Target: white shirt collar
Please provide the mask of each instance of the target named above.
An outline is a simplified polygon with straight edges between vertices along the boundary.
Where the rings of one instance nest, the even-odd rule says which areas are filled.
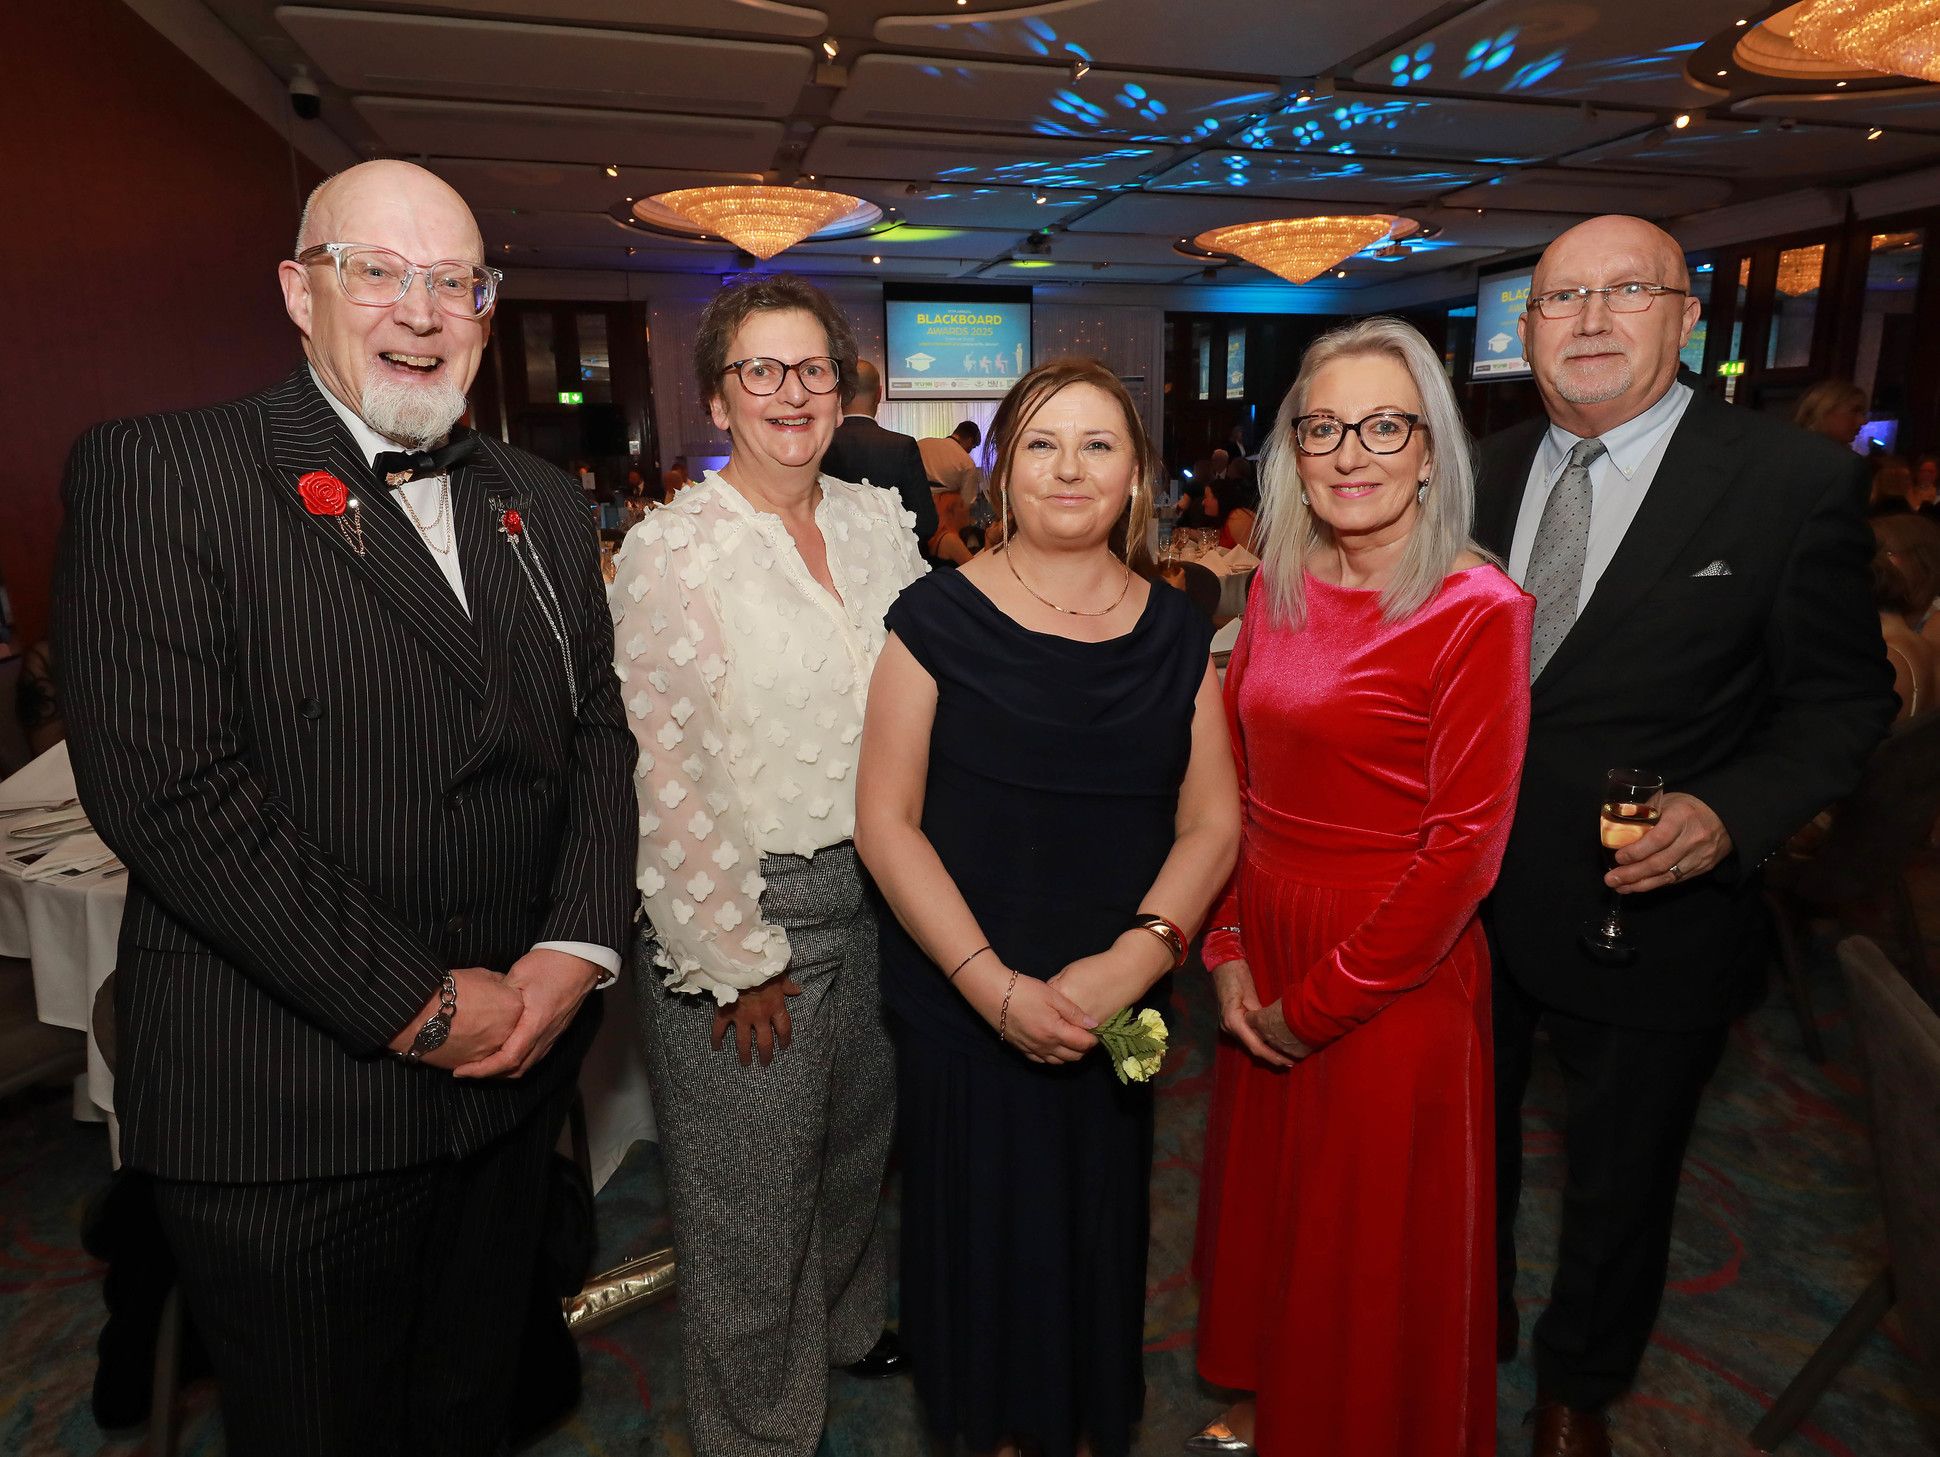
[[[1627,481],[1647,462],[1665,433],[1676,423],[1693,391],[1680,380],[1674,379],[1669,389],[1646,410],[1600,435],[1610,461]],[[1573,447],[1585,438],[1571,433],[1552,421],[1545,437],[1545,480],[1561,469]]]
[[[308,369],[312,379],[319,391],[344,423],[368,464],[374,464],[378,454],[388,451],[409,450],[417,448],[389,439],[377,432],[328,388],[316,373],[313,365]]]

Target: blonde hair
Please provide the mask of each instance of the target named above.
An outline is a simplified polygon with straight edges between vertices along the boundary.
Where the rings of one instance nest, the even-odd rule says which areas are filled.
[[[1297,628],[1305,619],[1304,570],[1310,555],[1334,541],[1331,531],[1307,506],[1298,469],[1299,453],[1293,438],[1293,421],[1303,413],[1315,378],[1323,368],[1342,358],[1373,355],[1391,358],[1406,369],[1422,401],[1422,422],[1415,428],[1428,434],[1432,463],[1426,495],[1400,561],[1381,599],[1384,618],[1392,623],[1411,615],[1432,597],[1465,549],[1494,562],[1495,558],[1471,542],[1474,507],[1474,474],[1471,443],[1437,352],[1415,328],[1400,319],[1381,315],[1342,326],[1320,337],[1307,350],[1296,378],[1276,416],[1260,462],[1261,503],[1254,535],[1260,541],[1268,607],[1275,618]]]
[[[990,427],[987,493],[1000,514],[1005,541],[1011,540],[1008,482],[1017,441],[1039,411],[1059,392],[1072,384],[1089,384],[1112,397],[1121,409],[1136,471],[1126,509],[1111,530],[1109,545],[1133,570],[1150,577],[1154,565],[1147,545],[1153,516],[1153,492],[1163,470],[1163,462],[1124,384],[1106,365],[1092,358],[1066,356],[1035,367],[1014,385],[999,405]]]
[[[1794,408],[1793,423],[1801,428],[1822,434],[1822,428],[1831,415],[1841,410],[1852,409],[1867,410],[1869,402],[1866,391],[1851,381],[1833,379],[1821,381],[1808,388],[1799,398]]]

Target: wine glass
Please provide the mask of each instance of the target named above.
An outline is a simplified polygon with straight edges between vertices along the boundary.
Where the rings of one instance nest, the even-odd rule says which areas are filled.
[[[1642,769],[1618,768],[1605,771],[1599,819],[1599,837],[1605,874],[1616,867],[1616,852],[1642,838],[1660,819],[1664,786],[1661,775]],[[1624,937],[1622,894],[1607,886],[1602,913],[1586,925],[1581,943],[1592,959],[1605,966],[1631,965],[1638,955],[1636,947]]]

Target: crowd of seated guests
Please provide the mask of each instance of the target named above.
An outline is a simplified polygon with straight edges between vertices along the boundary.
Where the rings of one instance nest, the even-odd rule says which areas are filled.
[[[1896,722],[1930,711],[1940,699],[1940,616],[1933,609],[1940,592],[1940,523],[1924,515],[1903,512],[1874,518],[1871,524],[1876,546],[1872,564],[1872,582],[1887,654],[1895,673],[1895,689],[1901,704]]]

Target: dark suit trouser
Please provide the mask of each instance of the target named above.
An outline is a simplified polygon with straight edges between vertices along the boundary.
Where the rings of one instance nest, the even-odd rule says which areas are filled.
[[[1498,1297],[1503,1320],[1514,1320],[1515,1226],[1523,1157],[1521,1112],[1537,1028],[1543,1026],[1563,1074],[1565,1179],[1557,1264],[1548,1307],[1534,1326],[1533,1345],[1539,1390],[1547,1397],[1580,1408],[1601,1408],[1631,1385],[1657,1317],[1667,1271],[1674,1210],[1683,1157],[1699,1102],[1725,1044],[1726,1028],[1668,1031],[1619,1027],[1563,1014],[1533,999],[1499,967],[1493,981],[1497,1120],[1497,1193]]]
[[[380,1457],[384,1455],[484,1457],[504,1450],[508,1408],[549,1184],[549,1162],[571,1095],[570,1083],[507,1136],[464,1158],[374,1174],[253,1185],[156,1180],[156,1206],[179,1267],[184,1297],[216,1367],[229,1457]]]

